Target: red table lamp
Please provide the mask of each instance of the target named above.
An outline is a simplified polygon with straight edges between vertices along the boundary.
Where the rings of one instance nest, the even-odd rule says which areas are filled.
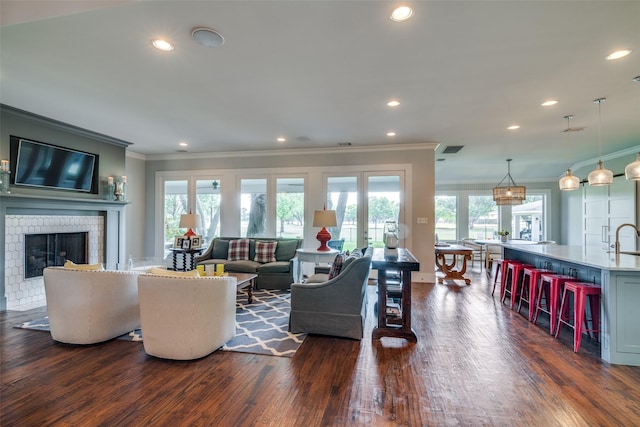
[[[182,228],[188,228],[188,230],[184,236],[189,238],[197,235],[192,228],[197,228],[198,223],[199,219],[197,215],[192,214],[191,209],[189,214],[182,214],[180,218],[180,222],[179,227]]]
[[[332,239],[331,233],[325,227],[337,227],[336,211],[323,209],[323,210],[314,210],[313,227],[322,227],[320,231],[317,233],[316,238],[321,243],[317,250],[318,251],[329,251],[332,249],[327,246],[327,242]]]

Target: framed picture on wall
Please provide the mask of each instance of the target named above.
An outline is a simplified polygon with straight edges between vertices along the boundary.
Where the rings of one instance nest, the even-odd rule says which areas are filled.
[[[190,237],[191,243],[191,248],[194,249],[198,249],[201,247],[202,241],[202,236],[192,236]]]
[[[174,241],[173,247],[177,249],[181,249],[183,244],[184,237],[182,236],[175,236]]]

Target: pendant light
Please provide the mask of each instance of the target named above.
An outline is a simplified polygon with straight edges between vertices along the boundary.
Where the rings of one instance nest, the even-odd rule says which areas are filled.
[[[580,182],[579,178],[573,175],[571,171],[570,164],[570,141],[569,132],[573,131],[570,126],[570,119],[573,118],[573,115],[568,115],[563,117],[563,118],[567,120],[567,129],[563,132],[567,133],[568,160],[568,165],[566,175],[562,177],[559,181],[559,186],[560,190],[570,191],[579,189]]]
[[[520,205],[526,199],[526,187],[522,186],[517,186],[510,174],[510,163],[513,159],[507,159],[508,167],[508,172],[505,176],[493,190],[493,199],[497,205]]]
[[[638,153],[637,156],[636,160],[625,167],[625,176],[627,180],[640,180],[640,153]]]
[[[601,104],[605,102],[606,98],[599,98],[592,101],[598,104],[598,114],[599,148],[599,158],[597,168],[593,171],[589,173],[588,178],[589,185],[594,186],[600,186],[609,185],[613,183],[613,173],[603,167],[603,163],[601,159],[602,151],[601,119]]]

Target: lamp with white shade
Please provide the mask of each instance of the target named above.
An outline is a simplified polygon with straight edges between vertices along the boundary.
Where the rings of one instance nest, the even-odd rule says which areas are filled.
[[[327,242],[332,239],[331,233],[325,227],[333,227],[337,226],[336,210],[315,210],[314,213],[313,223],[313,227],[322,227],[320,231],[317,233],[316,238],[321,243],[317,250],[320,251],[329,251],[332,249],[327,246]]]
[[[193,228],[197,228],[199,220],[199,216],[194,214],[190,210],[189,214],[182,214],[180,218],[179,228],[188,228],[188,230],[184,236],[187,237],[195,236],[197,235],[193,230]]]

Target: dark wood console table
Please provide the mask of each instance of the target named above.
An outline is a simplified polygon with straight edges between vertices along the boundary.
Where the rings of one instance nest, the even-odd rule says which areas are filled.
[[[417,336],[411,326],[411,271],[419,271],[419,263],[409,250],[402,248],[387,250],[375,247],[372,258],[372,268],[378,270],[378,326],[373,330],[372,339],[379,339],[383,337],[390,337],[403,338],[411,342],[417,343]],[[399,276],[398,286],[401,301],[399,317],[395,320],[387,317],[387,299],[389,294],[387,284],[388,278],[394,275]]]

